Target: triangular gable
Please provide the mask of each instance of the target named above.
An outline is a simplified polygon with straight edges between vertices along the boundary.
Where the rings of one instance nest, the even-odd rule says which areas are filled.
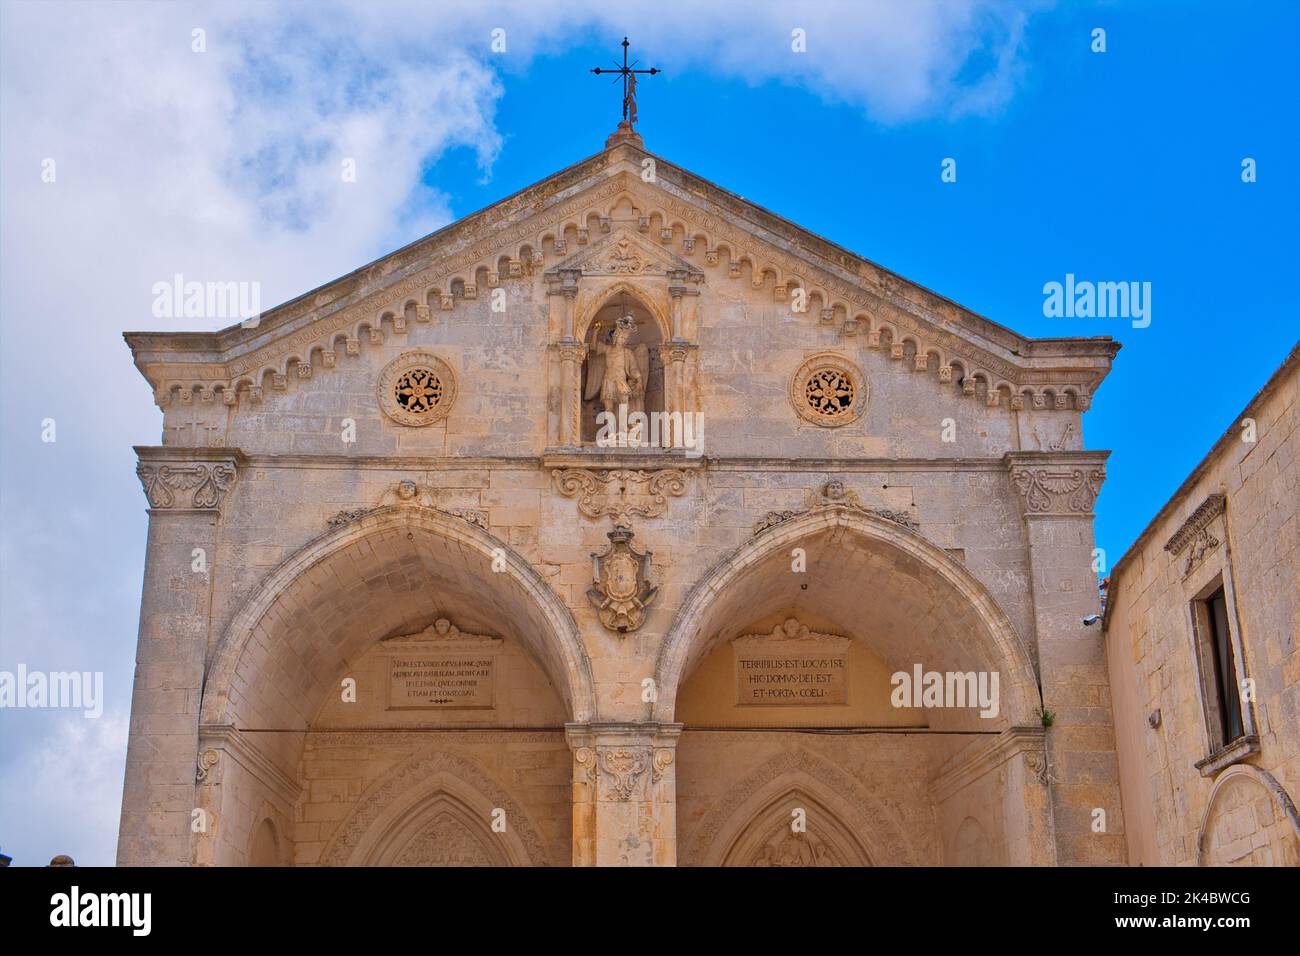
[[[259,398],[264,385],[282,389],[293,377],[308,378],[314,368],[332,368],[339,350],[355,353],[363,344],[404,332],[409,322],[429,321],[434,310],[447,311],[508,279],[568,269],[617,268],[620,254],[631,268],[637,262],[771,288],[775,300],[789,303],[792,289],[805,289],[809,321],[827,324],[949,381],[955,373],[972,394],[982,378],[985,392],[1018,405],[1026,397],[1061,401],[1071,392],[1075,407],[1084,408],[1119,347],[1108,337],[1029,340],[625,141],[264,315],[255,329],[236,326],[212,333],[127,333],[136,363],[154,387],[160,405],[177,392],[235,403],[241,391]],[[634,210],[637,229],[614,228],[614,209]],[[655,175],[646,182],[647,159]]]

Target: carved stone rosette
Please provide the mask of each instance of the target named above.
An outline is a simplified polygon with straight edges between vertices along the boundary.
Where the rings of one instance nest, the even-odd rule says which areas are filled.
[[[1067,516],[1085,516],[1090,514],[1105,478],[1104,455],[1090,454],[1012,453],[1007,456],[1011,482],[1018,495],[1022,513],[1026,515]]]
[[[578,468],[554,469],[552,476],[557,491],[566,497],[577,498],[579,512],[592,519],[609,516],[618,524],[632,516],[657,517],[666,514],[669,496],[679,497],[685,492],[690,472],[680,469],[661,469],[653,472],[620,469],[595,471]]]
[[[219,511],[227,492],[236,483],[238,453],[232,450],[212,449],[195,449],[189,450],[136,448],[141,457],[136,469],[150,508],[159,511]],[[209,458],[204,452],[217,452]]]
[[[636,630],[644,623],[646,608],[653,602],[658,589],[649,582],[652,552],[636,552],[630,543],[634,534],[629,526],[617,525],[607,535],[611,546],[603,553],[592,553],[594,584],[587,592],[588,598],[598,611],[601,622],[608,629],[622,633]]]

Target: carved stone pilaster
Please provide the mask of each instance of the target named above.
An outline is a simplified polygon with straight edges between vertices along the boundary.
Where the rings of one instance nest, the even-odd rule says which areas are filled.
[[[588,350],[584,344],[573,338],[566,338],[552,346],[560,357],[561,375],[560,388],[559,445],[564,446],[575,446],[581,443],[581,400],[580,391],[582,363]],[[571,324],[572,300],[565,308],[571,314],[567,322]]]
[[[566,726],[566,735],[574,755],[574,865],[627,866],[670,866],[676,863],[675,806],[675,750],[681,724],[612,722]]]
[[[243,456],[237,449],[198,447],[193,448],[137,446],[135,450],[139,457],[137,472],[150,508],[156,511],[183,512],[190,511],[219,512],[226,494],[235,483]]]

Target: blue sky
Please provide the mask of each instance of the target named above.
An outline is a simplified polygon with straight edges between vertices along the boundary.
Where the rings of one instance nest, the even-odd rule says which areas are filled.
[[[120,338],[123,329],[210,329],[223,322],[154,319],[152,284],[171,275],[260,282],[264,305],[288,300],[598,151],[619,116],[617,88],[587,72],[616,58],[623,34],[632,35],[635,56],[666,71],[640,85],[641,130],[651,151],[1027,336],[1113,335],[1125,345],[1083,424],[1087,447],[1114,450],[1098,509],[1098,542],[1115,561],[1283,359],[1300,329],[1292,296],[1300,190],[1288,164],[1298,154],[1300,3],[1052,3],[1047,0],[749,1],[745,5],[592,0],[156,3],[0,2],[0,669],[103,671],[106,697],[102,719],[54,710],[0,713],[0,847],[22,864],[43,863],[59,851],[91,864],[114,860],[147,519],[131,446],[158,443],[161,417]],[[1045,319],[1042,285],[1065,277],[1152,283],[1152,325],[1136,330],[1120,319]],[[359,183],[339,186],[339,158],[356,158]],[[1258,161],[1258,183],[1241,183],[1242,158]],[[791,29],[807,30],[807,54],[790,51]],[[957,159],[957,183],[939,181],[944,157]],[[1089,51],[1094,27],[1107,30],[1107,53]],[[39,440],[45,418],[58,421],[57,443]],[[489,50],[495,28],[507,30],[507,53]],[[58,160],[57,184],[39,177],[46,158]],[[203,29],[206,49],[193,50],[192,31]]]
[[[640,83],[640,129],[649,150],[1022,334],[1039,337],[1111,335],[1124,345],[1083,426],[1087,447],[1113,450],[1098,510],[1097,539],[1114,563],[1300,339],[1300,309],[1292,296],[1300,188],[1288,165],[1300,147],[1296,104],[1300,91],[1300,4],[1223,4],[1071,5],[1029,21],[1022,74],[1015,95],[993,114],[881,124],[829,90],[673,71],[671,47],[635,49],[634,56],[667,72]],[[487,183],[468,150],[455,150],[429,169],[424,179],[447,193],[456,216],[474,211],[597,150],[617,117],[618,89],[584,71],[610,62],[620,37],[539,58],[524,74],[506,74],[496,122],[505,140]],[[1071,272],[1080,279],[1151,281],[1153,312],[1151,327],[1138,330],[1122,319],[1044,318],[1042,286]],[[538,108],[539,91],[563,91],[564,109]],[[958,160],[957,183],[940,182],[940,162],[947,156]],[[1256,158],[1260,178],[1247,186],[1240,179],[1242,158]],[[1092,28],[1107,29],[1107,53],[1090,52]]]

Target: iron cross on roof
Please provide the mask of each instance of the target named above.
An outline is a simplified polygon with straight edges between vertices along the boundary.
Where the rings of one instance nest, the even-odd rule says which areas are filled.
[[[623,53],[623,66],[612,69],[593,68],[591,72],[597,75],[614,74],[621,76],[623,84],[623,104],[622,111],[623,121],[631,125],[637,121],[637,112],[635,99],[636,87],[636,75],[641,74],[653,75],[663,72],[657,68],[643,69],[634,69],[638,61],[633,61],[629,66],[628,59],[629,42],[626,36],[622,41]]]

